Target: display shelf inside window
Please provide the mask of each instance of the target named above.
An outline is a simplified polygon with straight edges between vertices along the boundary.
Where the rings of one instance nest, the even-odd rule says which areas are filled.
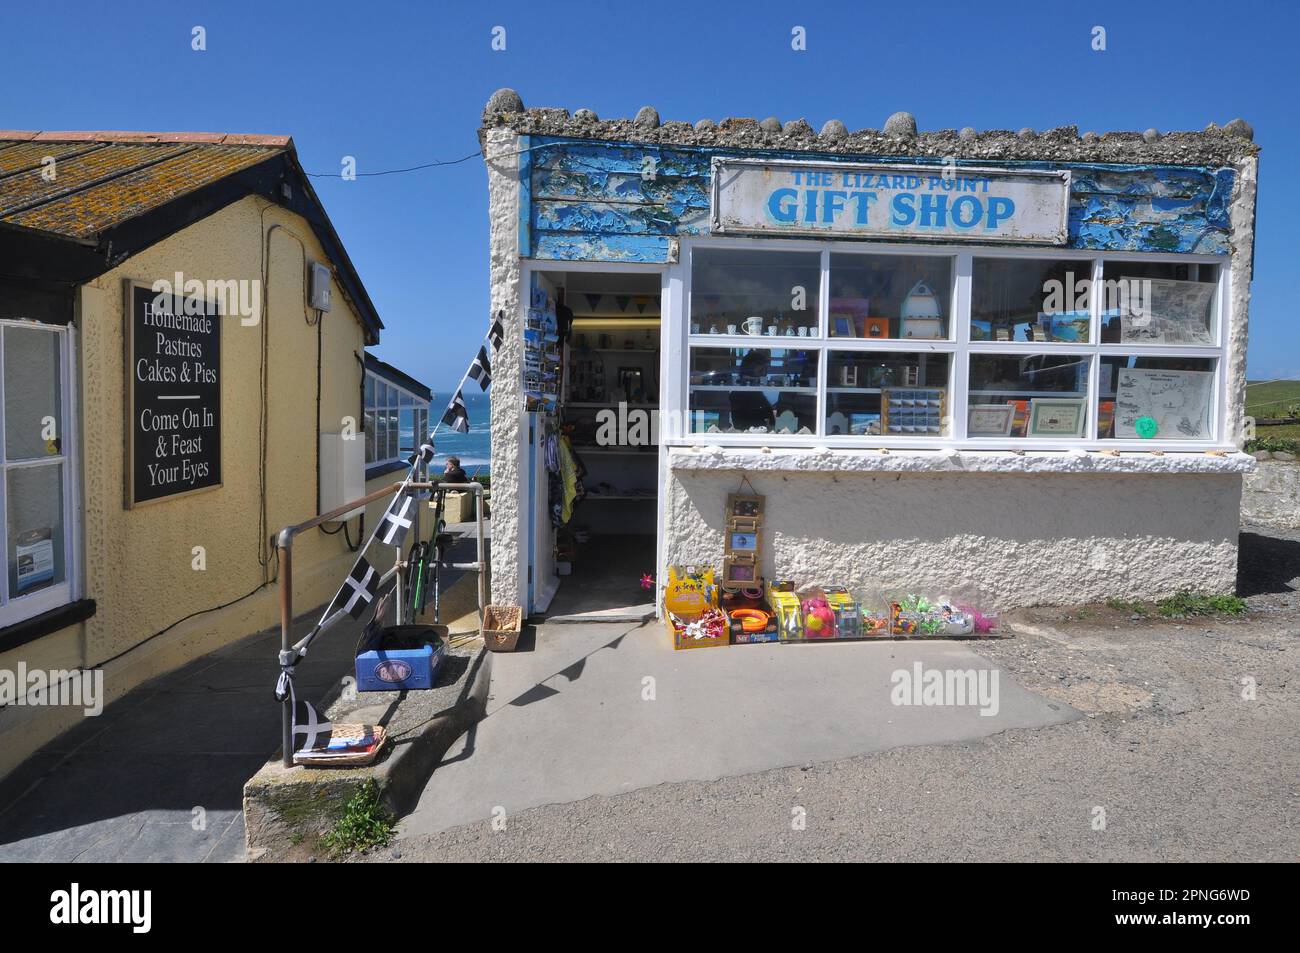
[[[1166,346],[1214,346],[1217,336],[1216,303],[1219,269],[1215,264],[1108,261],[1103,265],[1101,343]]]
[[[1088,420],[1087,401],[1091,357],[1056,353],[1026,354],[971,354],[970,362],[967,420],[967,436],[974,439],[1005,438],[1081,439],[1087,435]]]
[[[690,431],[697,433],[752,433],[813,434],[817,428],[816,419],[819,353],[813,350],[780,348],[697,348],[691,348],[690,387]]]
[[[1099,380],[1097,404],[1098,437],[1102,439],[1207,441],[1213,438],[1215,387],[1215,359],[1142,356],[1116,356],[1107,354],[1099,358]]]
[[[845,253],[830,255],[830,297],[828,313],[828,335],[833,338],[944,340],[950,337],[954,271],[953,258],[945,256],[874,255]]]
[[[1088,290],[1092,283],[1092,261],[1085,259],[1042,259],[977,257],[973,259],[970,336],[973,342],[1086,345],[1091,343],[1091,313]]]
[[[693,335],[745,335],[763,337],[820,337],[819,320],[821,270],[819,253],[738,249],[696,249],[692,255],[690,330]]]
[[[888,433],[894,436],[946,436],[951,432],[947,418],[947,399],[951,355],[946,353],[830,351],[827,360],[826,414],[824,433],[829,436],[872,436]],[[894,394],[896,404],[891,430],[884,394]]]

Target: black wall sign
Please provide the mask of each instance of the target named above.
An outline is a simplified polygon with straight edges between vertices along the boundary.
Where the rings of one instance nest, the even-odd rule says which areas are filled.
[[[127,284],[127,471],[126,506],[221,486],[221,318],[212,302],[155,292],[148,284]]]

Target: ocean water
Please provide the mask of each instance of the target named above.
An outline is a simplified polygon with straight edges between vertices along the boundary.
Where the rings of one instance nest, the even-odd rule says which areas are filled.
[[[469,433],[455,433],[444,425],[440,427],[434,439],[435,453],[434,468],[440,471],[444,466],[448,456],[458,456],[461,464],[470,476],[488,474],[490,463],[490,408],[489,395],[480,391],[473,381],[467,383],[462,392],[470,422]],[[439,420],[452,396],[451,392],[436,392],[430,405],[429,416],[431,429]]]

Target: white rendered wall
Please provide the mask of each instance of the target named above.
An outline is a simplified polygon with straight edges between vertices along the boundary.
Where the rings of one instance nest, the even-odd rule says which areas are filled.
[[[527,450],[522,407],[521,251],[519,247],[519,139],[512,131],[497,128],[485,133],[485,149],[489,191],[491,312],[503,314],[504,339],[494,359],[493,382],[490,390],[491,418],[491,477],[492,483],[491,602],[526,607],[527,485]]]
[[[911,593],[964,599],[988,610],[1101,601],[1113,597],[1156,599],[1186,588],[1214,593],[1235,591],[1243,460],[1216,461],[1206,472],[1189,472],[1160,457],[1159,468],[1142,472],[1107,463],[1094,470],[1036,472],[1024,461],[1003,470],[968,469],[958,473],[891,460],[889,470],[788,471],[779,458],[767,469],[756,469],[749,457],[743,470],[725,468],[726,462],[681,461],[676,451],[672,457],[665,509],[665,564],[722,565],[725,496],[739,489],[742,471],[766,501],[763,573],[768,578],[790,578],[799,583],[840,584],[867,601]]]

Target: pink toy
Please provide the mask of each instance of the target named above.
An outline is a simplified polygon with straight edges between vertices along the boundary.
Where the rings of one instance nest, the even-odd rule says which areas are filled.
[[[824,596],[811,596],[803,601],[801,608],[803,617],[806,638],[834,638],[835,632],[834,613]]]

